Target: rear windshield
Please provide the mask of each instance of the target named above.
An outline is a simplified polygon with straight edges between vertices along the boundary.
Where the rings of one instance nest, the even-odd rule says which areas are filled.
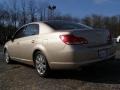
[[[78,29],[76,30],[83,29],[92,29],[92,28],[82,24],[74,23],[64,22],[60,21],[62,22],[54,21],[55,22],[52,21],[50,22],[45,22],[47,25],[56,30],[65,30]]]

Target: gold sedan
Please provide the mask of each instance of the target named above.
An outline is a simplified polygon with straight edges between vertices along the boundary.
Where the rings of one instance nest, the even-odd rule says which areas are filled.
[[[115,48],[112,39],[111,35],[108,30],[98,30],[94,29],[82,24],[75,23],[64,21],[47,21],[45,22],[35,22],[27,24],[21,27],[15,34],[11,39],[11,40],[6,43],[4,47],[5,59],[6,63],[11,63],[12,60],[14,60],[25,63],[35,66],[37,71],[40,76],[46,76],[49,72],[50,70],[55,69],[76,69],[85,64],[91,63],[104,60],[109,60],[109,59],[114,57],[115,55]]]

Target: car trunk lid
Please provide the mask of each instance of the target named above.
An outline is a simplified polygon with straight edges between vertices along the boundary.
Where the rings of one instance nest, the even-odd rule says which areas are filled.
[[[90,47],[97,46],[107,45],[109,42],[109,38],[110,40],[109,34],[110,34],[108,30],[68,30],[70,31],[67,30],[68,33],[69,31],[70,35],[74,35],[76,37],[81,37],[87,40],[88,42],[89,43],[83,45]]]

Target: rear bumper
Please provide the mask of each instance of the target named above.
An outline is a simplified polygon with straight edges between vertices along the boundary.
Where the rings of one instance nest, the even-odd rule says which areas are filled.
[[[76,69],[83,65],[90,63],[96,62],[99,61],[106,60],[114,56],[115,56],[115,46],[110,45],[110,46],[99,47],[93,48],[89,48],[78,46],[67,46],[63,49],[65,50],[62,50],[55,54],[57,55],[54,55],[57,57],[52,56],[54,57],[53,59],[54,61],[49,62],[51,70],[52,69]],[[101,50],[105,50],[106,54],[104,57],[101,57],[99,54],[99,53]]]
[[[101,59],[89,60],[82,62],[77,63],[75,62],[53,62],[49,65],[51,65],[51,69],[78,69],[84,65],[97,62],[101,61],[105,61],[108,60],[114,56],[116,55],[112,55],[110,56],[105,59]]]

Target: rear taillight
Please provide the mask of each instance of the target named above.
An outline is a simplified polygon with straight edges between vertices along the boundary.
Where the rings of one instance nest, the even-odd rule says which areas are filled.
[[[88,44],[88,42],[85,38],[81,37],[77,37],[73,35],[60,35],[60,39],[66,44],[70,44],[68,45],[73,44]]]

